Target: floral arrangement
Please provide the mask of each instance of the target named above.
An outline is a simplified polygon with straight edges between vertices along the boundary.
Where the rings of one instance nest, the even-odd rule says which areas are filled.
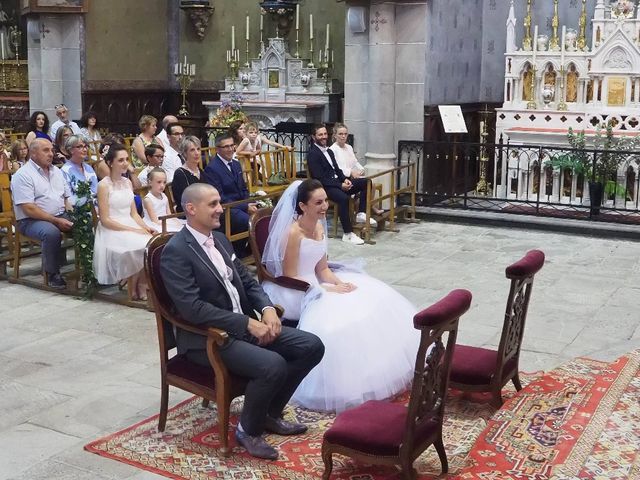
[[[273,208],[273,204],[271,198],[260,198],[262,197],[266,197],[267,193],[261,190],[253,193],[251,196],[255,202],[258,208]]]
[[[73,236],[76,247],[76,254],[82,270],[82,280],[84,287],[84,298],[91,298],[97,287],[97,280],[95,279],[93,267],[93,255],[95,235],[93,229],[93,214],[92,207],[93,197],[90,186],[90,182],[86,181],[77,181],[74,186],[74,192],[77,197],[77,201],[70,215],[73,222]]]
[[[229,95],[229,99],[222,100],[220,107],[217,109],[216,113],[209,123],[209,127],[227,127],[235,121],[247,122],[248,118],[242,109],[244,99],[241,93],[233,92]]]

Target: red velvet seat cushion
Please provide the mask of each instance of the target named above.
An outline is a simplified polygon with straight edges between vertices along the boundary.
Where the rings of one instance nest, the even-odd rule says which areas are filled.
[[[205,367],[189,361],[182,355],[176,355],[169,360],[167,364],[167,371],[168,375],[174,375],[184,379],[186,379],[199,385],[213,389],[215,388],[214,373],[213,369],[210,367]]]
[[[452,363],[450,373],[450,381],[463,384],[472,385],[479,385],[488,384],[496,369],[497,351],[483,348],[457,344],[454,349]]]
[[[395,456],[399,454],[399,447],[404,435],[407,410],[406,406],[400,404],[381,401],[371,400],[355,408],[343,412],[337,416],[332,426],[325,432],[324,440],[334,445],[338,445],[372,455],[385,456]],[[416,443],[420,442],[436,430],[438,423],[434,420],[427,423],[416,432]]]
[[[415,328],[428,327],[433,327],[441,323],[450,321],[461,316],[469,309],[471,302],[472,296],[469,291],[462,289],[458,289],[452,291],[445,297],[434,304],[424,309],[416,314],[413,319]]]
[[[527,252],[525,256],[510,266],[506,267],[505,272],[506,277],[510,279],[522,279],[536,274],[541,269],[544,264],[545,256],[543,252],[539,250],[532,250]]]

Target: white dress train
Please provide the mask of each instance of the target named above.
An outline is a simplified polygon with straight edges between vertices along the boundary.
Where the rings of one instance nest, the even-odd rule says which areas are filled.
[[[317,334],[325,345],[325,355],[322,361],[310,372],[297,389],[292,399],[296,403],[310,409],[329,411],[342,411],[371,399],[386,399],[406,389],[412,378],[421,333],[413,328],[412,319],[417,310],[410,302],[388,285],[363,273],[340,272],[336,274],[342,281],[354,283],[358,288],[350,293],[338,294],[322,289],[319,297],[311,301],[304,293],[282,288],[269,282],[263,283],[263,288],[273,302],[284,306],[286,318],[300,318],[299,328]],[[315,267],[327,252],[327,242],[305,238],[301,241],[298,267],[298,277],[320,288],[315,273]]]

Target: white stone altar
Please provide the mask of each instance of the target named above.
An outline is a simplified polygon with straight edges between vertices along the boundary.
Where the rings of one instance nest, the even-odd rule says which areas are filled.
[[[597,1],[593,18],[590,47],[586,38],[586,3],[582,1],[582,10],[576,29],[565,26],[560,34],[556,0],[556,14],[552,21],[552,32],[550,37],[544,32],[532,36],[530,8],[524,20],[524,38],[519,49],[516,44],[516,20],[512,0],[507,21],[507,47],[505,55],[505,82],[503,107],[496,110],[496,144],[501,140],[514,144],[525,144],[555,146],[568,146],[567,134],[570,127],[577,132],[584,130],[588,146],[599,128],[611,124],[616,135],[640,136],[640,6],[636,8],[631,0]],[[533,193],[526,187],[536,168],[540,186],[546,184],[545,176],[553,174],[534,159],[528,161],[530,168],[524,169],[518,155],[509,157],[506,167],[499,171],[496,157],[493,182],[495,196],[502,198],[525,198]],[[587,190],[573,186],[571,196],[560,193],[560,178],[553,178],[553,197],[567,203],[581,204],[585,199],[575,196],[575,192]],[[624,181],[629,165],[620,166],[619,180]],[[634,161],[632,166],[637,179],[638,167]],[[557,170],[553,175],[559,177]]]
[[[229,100],[232,93],[241,93],[243,100],[243,111],[263,128],[271,128],[281,122],[334,122],[338,120],[339,93],[333,91],[330,67],[327,63],[315,64],[309,59],[297,58],[289,53],[286,40],[282,38],[270,38],[259,59],[252,59],[249,64],[241,64],[236,72],[225,79],[225,89],[220,92],[222,101]],[[210,120],[214,115],[221,102],[204,101],[203,105],[208,109]]]

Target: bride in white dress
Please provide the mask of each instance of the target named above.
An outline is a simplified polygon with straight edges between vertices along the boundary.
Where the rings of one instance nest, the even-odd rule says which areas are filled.
[[[114,284],[125,279],[131,283],[131,289],[134,293],[134,300],[146,300],[147,287],[143,270],[144,251],[147,243],[156,230],[145,224],[137,212],[131,181],[122,176],[128,169],[128,156],[125,146],[113,143],[105,156],[105,161],[110,168],[110,175],[99,182],[97,194],[99,217],[99,223],[96,231],[93,262],[95,276],[99,284]]]
[[[294,402],[313,410],[341,411],[372,399],[385,399],[405,390],[411,380],[419,341],[419,332],[413,328],[412,319],[417,310],[408,300],[386,284],[365,274],[351,271],[341,271],[336,275],[328,266],[327,255],[326,214],[328,206],[326,193],[318,180],[295,181],[285,192],[273,213],[263,259],[268,270],[275,276],[285,275],[303,280],[311,284],[312,288],[306,293],[283,288],[267,281],[262,286],[273,302],[284,306],[286,318],[299,318],[298,328],[314,333],[322,339],[326,349],[324,358],[302,382],[292,398]]]

